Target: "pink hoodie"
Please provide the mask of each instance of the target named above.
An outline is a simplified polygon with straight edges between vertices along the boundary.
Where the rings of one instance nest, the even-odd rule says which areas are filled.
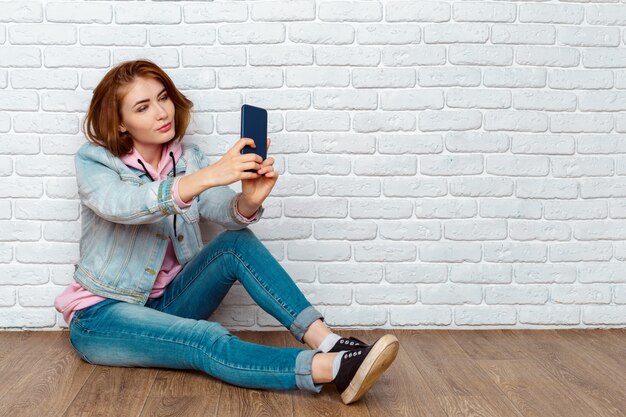
[[[63,314],[64,319],[69,326],[75,311],[90,306],[106,299],[88,291],[74,280],[65,290],[55,298],[55,309]],[[120,158],[126,165],[142,170],[145,168],[136,160],[140,158],[155,181],[167,179],[167,174],[173,169],[172,160],[168,152],[173,152],[176,162],[182,153],[182,145],[177,141],[171,141],[163,147],[161,158],[156,171],[151,164],[146,162],[135,148],[131,153]],[[165,288],[176,276],[183,269],[177,260],[170,237],[162,265],[148,298],[157,298],[162,296]],[[191,202],[187,203],[181,200],[178,191],[178,185],[182,177],[176,177],[172,190],[174,199],[181,208],[189,207]],[[252,219],[256,213],[249,218],[237,213],[247,219]]]

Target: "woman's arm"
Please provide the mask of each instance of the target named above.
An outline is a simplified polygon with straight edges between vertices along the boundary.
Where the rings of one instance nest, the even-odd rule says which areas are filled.
[[[178,192],[182,201],[189,202],[196,196],[208,189],[214,186],[210,182],[211,175],[210,174],[210,167],[208,166],[193,173],[183,176],[178,183]]]
[[[183,176],[178,183],[178,195],[183,202],[189,203],[196,196],[206,190],[214,186],[210,181],[212,177],[210,170],[212,166],[207,166],[191,174]],[[240,198],[238,201],[237,209],[244,217],[251,218],[259,209],[260,205],[252,205]]]
[[[163,217],[173,214],[183,215],[187,210],[178,206],[172,194],[173,178],[148,183],[141,185],[128,183],[122,180],[117,172],[111,167],[112,161],[111,157],[102,151],[89,144],[81,148],[74,158],[76,169],[76,177],[80,201],[102,218],[113,222],[125,224],[142,224],[159,222]]]
[[[217,223],[228,229],[240,229],[250,224],[258,222],[263,211],[262,205],[255,208],[238,196],[242,193],[237,193],[228,186],[218,184],[215,180],[214,167],[209,163],[209,159],[196,145],[192,145],[194,155],[197,157],[198,166],[203,168],[187,174],[178,181],[178,195],[183,202],[188,202],[197,197],[200,217],[204,218]]]

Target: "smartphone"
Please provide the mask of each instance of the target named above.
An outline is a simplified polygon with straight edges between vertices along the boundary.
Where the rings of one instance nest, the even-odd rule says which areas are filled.
[[[250,138],[254,140],[256,148],[253,148],[247,145],[241,150],[241,154],[254,153],[258,154],[265,160],[267,157],[267,110],[262,108],[244,104],[241,108],[241,137]],[[252,169],[250,170],[246,170],[246,172],[256,172],[256,170]]]

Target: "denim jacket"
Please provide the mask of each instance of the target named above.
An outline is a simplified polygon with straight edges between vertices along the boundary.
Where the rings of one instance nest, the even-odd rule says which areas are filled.
[[[191,207],[181,208],[175,201],[171,191],[175,178],[170,171],[167,179],[152,181],[145,171],[128,166],[103,147],[87,142],[81,146],[74,158],[79,197],[81,201],[82,234],[79,246],[80,260],[75,266],[74,279],[87,290],[97,295],[137,304],[145,304],[162,264],[170,237],[179,263],[184,267],[204,246],[198,221],[203,218],[219,224],[229,230],[243,229],[249,224],[258,222],[264,209],[260,207],[253,219],[246,223],[235,212],[235,205],[240,194],[227,186],[211,187],[192,199]],[[176,174],[190,174],[210,164],[208,158],[196,145],[182,142],[183,151],[175,166]],[[172,217],[177,214],[177,236],[174,238]]]

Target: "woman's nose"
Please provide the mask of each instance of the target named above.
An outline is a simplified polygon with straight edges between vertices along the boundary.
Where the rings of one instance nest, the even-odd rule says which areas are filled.
[[[158,115],[159,119],[162,119],[167,118],[167,112],[163,106],[159,105],[158,104],[157,111],[158,111]]]

